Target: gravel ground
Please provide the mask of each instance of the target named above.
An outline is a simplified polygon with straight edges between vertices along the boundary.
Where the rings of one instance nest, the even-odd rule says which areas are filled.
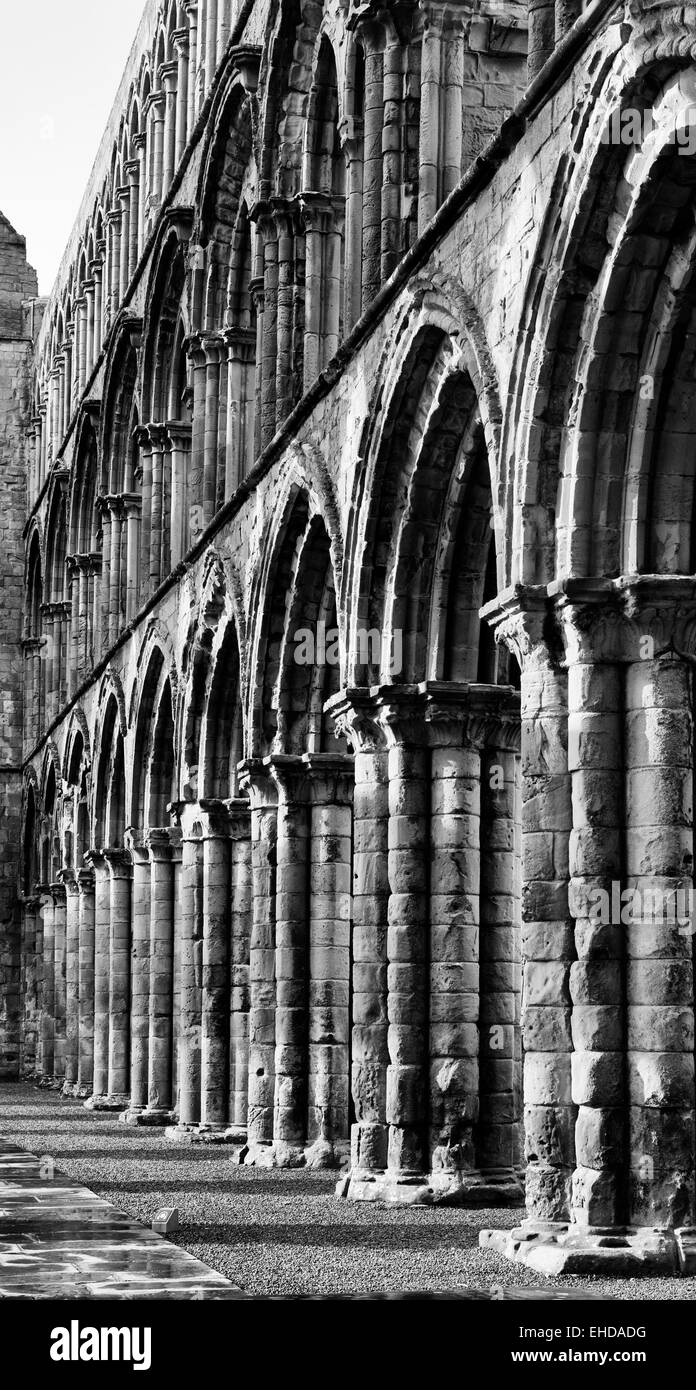
[[[0,1135],[37,1155],[52,1155],[58,1167],[148,1226],[159,1206],[177,1206],[182,1227],[172,1240],[252,1294],[362,1292],[393,1290],[489,1289],[491,1285],[570,1291],[573,1287],[624,1299],[696,1300],[696,1279],[606,1280],[544,1277],[477,1248],[479,1228],[513,1226],[522,1213],[503,1209],[395,1209],[340,1201],[334,1197],[334,1176],[293,1171],[261,1171],[231,1163],[230,1149],[204,1146],[178,1147],[164,1140],[161,1131],[124,1129],[113,1116],[88,1112],[80,1105],[27,1085],[0,1085]]]

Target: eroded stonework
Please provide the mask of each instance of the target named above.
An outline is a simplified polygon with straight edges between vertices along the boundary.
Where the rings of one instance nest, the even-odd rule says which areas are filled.
[[[553,1272],[569,1268],[686,1268],[695,1213],[693,939],[690,919],[599,916],[596,904],[630,887],[651,902],[691,886],[693,866],[693,668],[696,646],[693,154],[683,135],[696,97],[696,10],[660,3],[461,4],[149,2],[73,234],[45,312],[26,269],[13,356],[34,366],[1,467],[27,479],[21,517],[8,509],[3,583],[24,604],[5,645],[9,776],[23,776],[20,865],[12,832],[0,861],[20,890],[3,914],[0,953],[3,1067],[121,1112],[125,1123],[166,1125],[172,1142],[227,1141],[246,1163],[337,1167],[343,1196],[397,1202],[521,1202],[526,1168],[526,1226],[485,1240]],[[16,699],[22,638],[23,720]]]

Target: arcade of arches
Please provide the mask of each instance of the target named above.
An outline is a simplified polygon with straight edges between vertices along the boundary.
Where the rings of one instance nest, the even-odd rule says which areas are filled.
[[[696,101],[696,12],[663,0],[480,4],[279,0],[149,0],[54,291],[40,300],[21,238],[0,218],[0,435],[3,471],[0,770],[0,1075],[33,1078],[137,1125],[162,1125],[172,1143],[223,1142],[246,1164],[336,1168],[337,1196],[368,1201],[526,1206],[525,1226],[480,1239],[545,1272],[692,1270],[696,1216],[693,937],[689,922],[596,914],[597,895],[672,893],[692,887],[696,605],[696,158],[677,137]],[[617,137],[623,111],[641,112],[629,144]]]

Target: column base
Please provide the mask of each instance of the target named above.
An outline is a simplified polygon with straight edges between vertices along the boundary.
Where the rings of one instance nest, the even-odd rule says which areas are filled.
[[[81,1083],[79,1082],[74,1085],[73,1098],[81,1100],[85,1100],[91,1097],[93,1092],[92,1083]]]
[[[119,1117],[120,1123],[137,1127],[153,1127],[170,1125],[172,1121],[172,1112],[168,1110],[141,1108],[127,1108]]]
[[[91,1095],[84,1103],[84,1108],[95,1111],[122,1111],[129,1106],[129,1097],[121,1095],[109,1094],[103,1094],[101,1095]]]
[[[511,1230],[481,1230],[478,1243],[484,1250],[491,1250],[547,1276],[567,1275],[646,1276],[696,1272],[696,1228],[682,1228],[676,1231],[647,1227],[583,1227],[573,1224],[546,1222],[530,1219]]]
[[[314,1171],[345,1169],[350,1168],[350,1142],[346,1140],[331,1141],[322,1139],[318,1139],[304,1151],[305,1164],[308,1169]]]
[[[64,1081],[61,1090],[62,1097],[73,1098],[77,1095],[77,1083],[75,1082]]]
[[[524,1206],[524,1187],[514,1173],[504,1172],[499,1173],[461,1172],[437,1170],[429,1174],[417,1174],[361,1171],[357,1168],[339,1181],[336,1188],[336,1196],[353,1201],[367,1201],[409,1206]]]

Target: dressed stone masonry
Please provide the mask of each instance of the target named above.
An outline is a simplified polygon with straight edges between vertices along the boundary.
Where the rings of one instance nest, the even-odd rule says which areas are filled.
[[[482,1232],[481,1241],[544,1272],[693,1272],[695,1257],[693,921],[687,916],[622,913],[623,897],[666,902],[693,886],[694,668],[696,653],[695,157],[683,135],[696,102],[696,8],[655,0],[471,3],[353,0],[149,0],[51,297],[40,301],[21,237],[0,220],[0,430],[3,491],[0,776],[0,1068],[119,1112],[127,1125],[163,1125],[171,1143],[226,1142],[236,1162],[337,1169],[337,1194],[352,1200],[527,1205],[515,1231]]]

